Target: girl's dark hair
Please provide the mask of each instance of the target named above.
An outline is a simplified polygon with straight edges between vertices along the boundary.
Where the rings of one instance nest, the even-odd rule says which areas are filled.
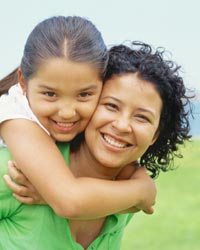
[[[18,68],[16,68],[16,69],[11,72],[11,73],[1,80],[0,81],[0,96],[8,91],[11,86],[15,85],[18,81],[18,77],[17,72]]]
[[[191,107],[190,98],[186,93],[186,89],[182,78],[179,73],[180,69],[174,62],[164,59],[165,53],[164,49],[159,48],[154,51],[150,45],[139,42],[134,42],[129,46],[121,45],[112,47],[109,52],[109,60],[104,82],[115,75],[121,75],[129,73],[137,73],[139,78],[152,83],[159,93],[163,103],[159,127],[159,136],[156,142],[150,146],[140,160],[141,164],[147,167],[153,177],[157,176],[161,170],[166,171],[173,168],[173,162],[174,156],[181,157],[183,156],[178,152],[178,145],[192,137],[189,134],[189,111],[192,111],[187,107]]]
[[[20,67],[26,82],[36,73],[41,64],[45,62],[47,59],[56,58],[66,58],[75,62],[82,62],[90,64],[99,71],[99,76],[103,78],[107,64],[108,58],[108,54],[107,49],[100,32],[97,29],[90,21],[84,18],[76,16],[70,16],[66,17],[62,16],[57,16],[44,20],[36,26],[30,34],[25,45]],[[0,94],[7,92],[9,87],[17,83],[17,69],[0,81]]]

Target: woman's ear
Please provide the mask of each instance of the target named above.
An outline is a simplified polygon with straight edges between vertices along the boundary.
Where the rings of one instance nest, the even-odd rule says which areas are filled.
[[[26,88],[25,80],[21,69],[20,67],[18,70],[18,79],[21,87],[23,91],[23,94],[26,95],[27,86]]]
[[[154,135],[153,139],[152,140],[151,145],[153,145],[156,141],[158,138],[160,134],[159,128]]]

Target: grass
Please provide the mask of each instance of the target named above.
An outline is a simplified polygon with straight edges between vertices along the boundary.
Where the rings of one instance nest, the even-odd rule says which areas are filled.
[[[178,168],[172,171],[165,173],[161,173],[156,182],[158,192],[156,205],[155,206],[155,211],[153,215],[147,215],[141,212],[136,214],[126,228],[123,240],[122,250],[172,250],[200,250],[200,165],[199,161],[200,155],[200,139],[196,139],[190,143],[187,143],[186,147],[182,148],[182,152],[185,158],[175,160],[175,163]]]

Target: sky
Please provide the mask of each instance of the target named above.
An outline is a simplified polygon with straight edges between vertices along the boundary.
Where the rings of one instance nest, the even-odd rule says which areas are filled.
[[[41,21],[49,17],[57,15],[78,15],[87,18],[93,22],[101,32],[107,45],[119,44],[125,41],[139,40],[150,44],[155,47],[163,47],[171,53],[171,57],[177,64],[182,66],[182,73],[187,87],[200,91],[200,79],[199,70],[200,64],[199,60],[200,56],[200,0],[194,0],[135,0],[53,0],[36,0],[32,1],[22,0],[15,1],[11,0],[0,0],[1,4],[0,27],[0,40],[0,79],[5,76],[20,64],[24,46],[27,38],[32,29]]]

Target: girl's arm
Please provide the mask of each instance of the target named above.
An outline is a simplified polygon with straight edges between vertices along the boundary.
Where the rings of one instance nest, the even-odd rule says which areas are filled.
[[[152,185],[148,182],[142,181],[137,176],[134,180],[120,181],[115,182],[90,178],[75,178],[69,169],[57,147],[50,137],[35,123],[28,120],[17,119],[15,120],[10,120],[3,123],[0,128],[0,132],[7,145],[10,150],[17,165],[20,169],[27,177],[35,187],[47,203],[52,207],[55,212],[61,216],[71,218],[80,218],[89,219],[101,217],[121,211],[129,208],[145,199],[140,193],[148,193]]]
[[[16,167],[12,161],[9,161],[8,166],[8,174],[10,175],[5,175],[4,178],[7,185],[10,189],[14,192],[13,195],[17,200],[21,202],[29,205],[34,204],[47,204],[44,200],[34,187],[22,172],[18,169]],[[147,175],[146,170],[144,167],[140,168],[138,168],[134,170],[133,166],[127,166],[123,172],[122,170],[122,172],[118,178],[124,179],[137,178],[144,181],[144,177],[146,182],[150,182],[152,183],[152,187],[147,194],[146,189],[144,194],[140,193],[141,197],[145,197],[145,193],[147,196],[141,202],[132,207],[122,211],[117,212],[120,213],[132,213],[137,212],[141,210],[148,214],[152,214],[154,211],[152,207],[154,203],[152,199],[152,193],[155,199],[155,185],[152,179]],[[145,190],[141,190],[141,192],[143,191]]]

